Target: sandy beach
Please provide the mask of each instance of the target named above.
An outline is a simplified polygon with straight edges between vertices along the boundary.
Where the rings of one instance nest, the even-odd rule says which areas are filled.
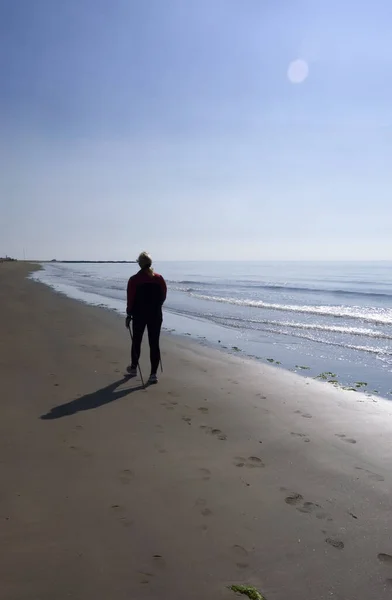
[[[256,586],[267,600],[376,600],[392,597],[392,537],[389,529],[392,506],[392,406],[389,402],[346,391],[269,366],[235,357],[166,335],[162,340],[164,371],[158,386],[142,389],[139,378],[130,381],[123,376],[129,357],[129,338],[119,315],[70,300],[27,278],[32,265],[4,263],[0,265],[0,539],[0,600],[160,600],[228,600],[237,597],[227,586],[240,583]],[[142,370],[148,376],[148,351],[143,349]]]

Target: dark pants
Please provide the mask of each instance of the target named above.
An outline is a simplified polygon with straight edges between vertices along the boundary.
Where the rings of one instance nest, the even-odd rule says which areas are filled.
[[[162,315],[151,317],[137,316],[133,318],[133,338],[131,354],[132,366],[137,367],[140,358],[142,338],[146,327],[147,327],[150,350],[151,374],[156,374],[157,372],[160,360],[160,352],[159,341],[162,322]]]

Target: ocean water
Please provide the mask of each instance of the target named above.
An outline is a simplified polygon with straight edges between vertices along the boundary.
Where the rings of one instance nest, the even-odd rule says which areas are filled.
[[[211,263],[204,262],[172,263],[156,263],[156,270],[164,276],[168,285],[168,296],[164,312],[164,324],[166,329],[180,335],[189,335],[201,343],[218,346],[226,351],[254,357],[312,377],[328,372],[322,377],[346,386],[356,386],[357,382],[364,382],[362,389],[392,398],[392,262],[354,263],[243,262]],[[47,263],[33,277],[49,285],[60,292],[91,304],[101,305],[125,314],[125,291],[128,277],[137,271],[137,266],[130,264],[73,264]]]

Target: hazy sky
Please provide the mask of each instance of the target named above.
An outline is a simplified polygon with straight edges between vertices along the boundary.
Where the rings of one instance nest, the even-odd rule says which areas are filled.
[[[317,0],[1,0],[0,5],[0,253],[35,258],[133,259],[141,249],[148,249],[158,259],[390,259],[392,255],[392,2],[388,0],[359,1]]]

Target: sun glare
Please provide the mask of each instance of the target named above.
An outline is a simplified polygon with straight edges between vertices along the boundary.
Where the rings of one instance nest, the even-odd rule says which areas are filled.
[[[301,83],[305,81],[309,74],[309,68],[307,62],[301,59],[293,60],[289,65],[287,73],[288,78],[291,83]]]

